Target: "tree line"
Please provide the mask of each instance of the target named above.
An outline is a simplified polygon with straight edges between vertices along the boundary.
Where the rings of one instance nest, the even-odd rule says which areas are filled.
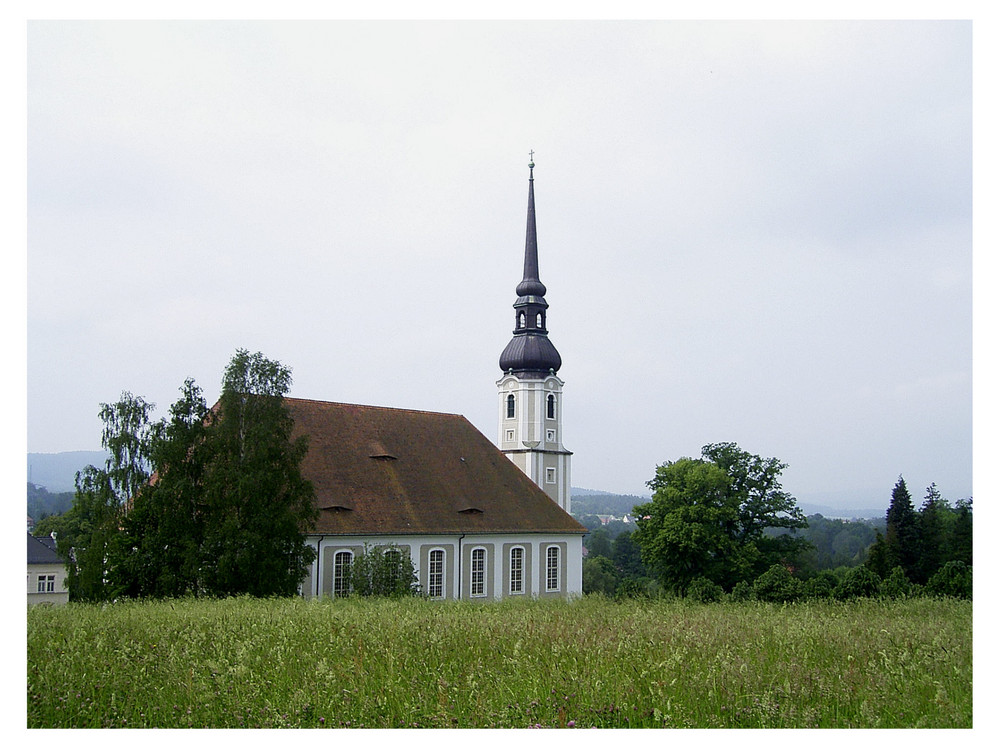
[[[915,510],[901,476],[894,489],[885,521],[885,533],[868,523],[803,516],[794,498],[782,489],[779,478],[786,465],[775,459],[752,455],[732,443],[706,444],[699,459],[684,458],[660,465],[648,485],[653,492],[651,501],[635,506],[636,530],[611,534],[604,528],[593,528],[585,541],[588,552],[583,564],[583,591],[613,596],[673,594],[706,601],[723,598],[786,601],[809,597],[946,595],[972,598],[972,500],[960,500],[952,507],[931,484],[921,510]]]

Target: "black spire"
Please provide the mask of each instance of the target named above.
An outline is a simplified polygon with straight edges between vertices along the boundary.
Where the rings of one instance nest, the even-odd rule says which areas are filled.
[[[523,279],[516,288],[516,293],[520,296],[534,295],[542,297],[546,293],[546,289],[538,277],[537,239],[536,228],[533,183],[533,172],[534,164],[532,160],[529,164],[529,185],[525,250]]]
[[[500,368],[505,372],[543,376],[558,371],[561,365],[561,358],[554,346],[548,338],[545,323],[547,304],[544,298],[547,289],[538,277],[537,237],[536,233],[533,176],[533,159],[529,165],[528,205],[523,280],[516,286],[517,299],[513,306],[516,313],[514,335],[501,354],[499,362]]]

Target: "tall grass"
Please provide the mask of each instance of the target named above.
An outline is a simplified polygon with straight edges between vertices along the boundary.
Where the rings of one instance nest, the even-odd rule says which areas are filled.
[[[530,601],[482,604],[397,600],[199,600],[35,608],[28,611],[27,695],[28,727],[833,727],[970,727],[972,723],[972,603],[929,599],[886,602],[867,600],[777,606],[758,603],[694,604],[681,601],[633,601],[618,603],[588,596],[576,602]]]

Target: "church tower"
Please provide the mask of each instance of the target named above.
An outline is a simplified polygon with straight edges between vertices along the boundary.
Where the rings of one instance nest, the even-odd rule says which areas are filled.
[[[499,447],[523,472],[537,484],[564,510],[570,511],[570,452],[564,448],[562,440],[562,380],[556,375],[561,365],[561,357],[548,337],[546,325],[546,288],[539,279],[533,181],[533,159],[529,165],[527,223],[523,278],[516,288],[514,336],[500,355],[499,364],[504,375],[497,382],[499,398]]]

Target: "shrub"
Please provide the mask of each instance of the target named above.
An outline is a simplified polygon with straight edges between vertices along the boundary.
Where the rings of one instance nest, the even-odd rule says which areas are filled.
[[[967,599],[972,599],[972,568],[962,561],[954,560],[946,563],[934,573],[928,581],[925,590],[928,595],[946,596]]]
[[[792,602],[802,597],[802,583],[794,577],[788,569],[779,564],[774,564],[764,573],[754,581],[753,588],[754,595],[758,600],[768,602]]]
[[[913,594],[913,586],[907,577],[901,566],[896,566],[891,572],[889,576],[882,581],[880,591],[882,596],[886,598],[895,599],[905,598]]]
[[[408,552],[392,545],[387,547],[381,546],[371,548],[366,545],[363,553],[356,555],[351,564],[350,570],[352,595],[369,596],[379,596],[396,598],[418,593],[418,581],[412,561]]]
[[[746,580],[741,580],[735,584],[730,594],[731,601],[741,602],[751,600],[753,593],[750,585]]]
[[[721,586],[711,581],[704,576],[700,576],[692,581],[689,585],[686,593],[687,597],[695,601],[702,602],[714,602],[718,601],[722,598],[723,590]]]
[[[807,598],[816,599],[826,599],[831,597],[839,581],[835,575],[829,571],[824,571],[803,583],[803,596]]]
[[[833,594],[837,599],[844,600],[859,597],[876,597],[880,592],[880,578],[871,570],[864,566],[859,566],[849,570],[834,590]]]

